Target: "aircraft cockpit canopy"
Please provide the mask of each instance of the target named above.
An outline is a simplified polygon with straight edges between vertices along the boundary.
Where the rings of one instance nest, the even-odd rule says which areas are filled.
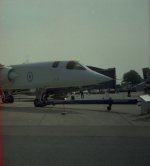
[[[71,69],[80,70],[86,70],[84,66],[82,66],[79,62],[73,61],[69,61],[66,66],[66,69],[70,69],[73,70]]]

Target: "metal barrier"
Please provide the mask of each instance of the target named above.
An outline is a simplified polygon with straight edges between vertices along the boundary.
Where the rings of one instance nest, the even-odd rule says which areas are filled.
[[[142,95],[141,97],[140,95],[141,103],[141,114],[149,114],[150,112],[150,95]]]
[[[111,110],[112,104],[137,104],[138,102],[138,100],[136,99],[115,99],[109,98],[109,99],[93,100],[49,100],[45,102],[42,102],[38,105],[41,107],[48,105],[64,104],[104,104],[108,105],[107,110]]]

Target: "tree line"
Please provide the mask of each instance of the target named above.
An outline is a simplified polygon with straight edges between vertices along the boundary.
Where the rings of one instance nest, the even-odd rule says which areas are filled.
[[[129,72],[124,73],[123,77],[123,81],[121,82],[128,83],[130,82],[133,86],[134,85],[138,84],[142,82],[142,79],[140,75],[134,70],[130,70]]]

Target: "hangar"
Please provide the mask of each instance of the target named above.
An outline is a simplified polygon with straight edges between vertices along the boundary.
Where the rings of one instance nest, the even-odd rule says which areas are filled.
[[[106,89],[111,88],[112,89],[116,89],[116,68],[112,68],[104,69],[96,67],[90,66],[88,66],[90,69],[104,75],[111,77],[113,80],[112,80],[108,82],[98,84],[100,85],[95,85],[94,88],[102,89]]]

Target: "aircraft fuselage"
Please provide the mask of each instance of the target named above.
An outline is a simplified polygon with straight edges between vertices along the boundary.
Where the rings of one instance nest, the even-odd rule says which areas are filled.
[[[71,87],[89,85],[104,82],[110,80],[110,78],[106,76],[100,74],[91,70],[87,67],[75,61],[56,61],[54,62],[49,62],[33,63],[27,64],[13,65],[8,68],[9,69],[10,67],[10,71],[8,70],[10,72],[3,72],[2,81],[3,90],[4,89],[15,89],[46,88]],[[3,77],[5,77],[4,81]]]

